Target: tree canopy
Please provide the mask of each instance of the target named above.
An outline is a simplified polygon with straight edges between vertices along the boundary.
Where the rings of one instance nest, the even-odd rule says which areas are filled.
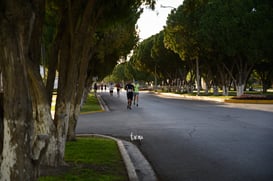
[[[217,64],[225,68],[220,70],[228,73],[236,86],[238,95],[242,94],[249,76],[256,64],[265,59],[272,61],[272,57],[268,57],[267,51],[272,49],[272,43],[270,46],[269,42],[272,41],[272,3],[266,0],[257,2],[253,0],[233,1],[211,0],[213,1],[193,0],[185,0],[182,5],[172,12],[169,16],[167,21],[167,25],[165,29],[165,46],[178,53],[183,60],[198,59],[202,67],[205,60],[213,56],[217,57]]]

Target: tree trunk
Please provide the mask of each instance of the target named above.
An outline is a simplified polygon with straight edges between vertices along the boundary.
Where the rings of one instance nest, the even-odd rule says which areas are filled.
[[[3,75],[4,92],[3,109],[3,148],[1,154],[2,159],[1,164],[1,175],[0,180],[24,180],[29,181],[36,180],[38,176],[39,163],[41,147],[44,147],[39,143],[44,143],[44,136],[34,136],[34,125],[31,94],[29,87],[29,80],[27,70],[27,65],[30,60],[30,47],[32,36],[34,30],[34,26],[37,16],[33,8],[36,8],[36,4],[29,1],[21,1],[7,0],[2,2],[1,3],[2,8],[6,10],[0,14],[0,62]]]
[[[196,76],[197,90],[197,95],[200,95],[201,86],[200,85],[200,80],[199,65],[199,61],[197,57],[196,60]]]
[[[55,109],[54,124],[55,124],[57,129],[58,155],[57,161],[58,165],[63,165],[64,163],[64,159],[63,161],[64,156],[65,146],[67,134],[69,119],[71,102],[71,98],[75,89],[76,80],[75,77],[76,62],[72,62],[71,57],[71,53],[69,53],[70,49],[71,48],[66,45],[70,45],[67,43],[68,39],[64,39],[64,41],[62,44],[61,54],[59,68],[58,67],[59,73],[58,85],[56,105]]]
[[[35,121],[34,124],[34,135],[36,135],[35,139],[36,141],[36,146],[32,149],[39,164],[42,160],[42,164],[52,166],[57,166],[57,151],[56,153],[57,148],[56,129],[51,116],[51,108],[48,99],[46,89],[43,83],[40,73],[34,70],[30,64],[28,67],[28,73],[30,81],[29,85],[30,85],[31,89],[33,113],[33,117]]]
[[[70,27],[70,34],[71,42],[73,42],[71,51],[72,55],[70,58],[72,59],[72,62],[77,62],[77,67],[75,70],[76,81],[73,83],[75,84],[71,101],[70,113],[69,118],[67,137],[68,140],[75,140],[76,138],[75,130],[80,112],[81,101],[83,96],[88,67],[89,60],[92,43],[91,45],[93,34],[95,31],[94,26],[90,26],[92,10],[94,3],[93,1],[89,1],[86,5],[84,11],[79,13],[78,19],[73,19],[71,15],[79,12],[69,12],[70,18],[70,26],[73,25],[75,26],[77,22],[82,22],[75,27],[75,33]],[[99,12],[97,15],[100,16]],[[69,4],[69,8],[70,6],[72,4]],[[90,31],[85,31],[88,29]]]
[[[78,119],[78,117],[80,113],[80,106],[78,103],[75,108],[75,105],[73,106],[71,106],[71,110],[70,114],[69,123],[67,136],[67,140],[70,141],[76,140],[76,133],[75,131]]]
[[[225,72],[225,66],[222,65],[222,64],[218,64],[220,65],[217,65],[218,75],[219,73],[223,91],[222,94],[224,96],[228,96],[228,90],[230,79],[229,72],[227,69]],[[231,71],[232,73],[232,69],[231,67]]]
[[[240,96],[244,94],[245,84],[246,86],[247,78],[248,78],[250,73],[253,68],[253,65],[249,64],[248,64],[247,60],[246,60],[239,56],[237,59],[238,61],[236,63],[237,69],[238,71],[236,79],[234,82],[236,83],[236,88],[237,96]]]
[[[228,96],[228,87],[225,85],[224,84],[222,88],[223,90],[222,96],[223,95],[224,96]]]
[[[244,94],[244,89],[245,85],[243,84],[239,85],[236,85],[237,90],[236,93],[237,91],[237,96],[240,96]]]
[[[4,139],[3,135],[4,137],[3,130],[4,132],[3,119],[3,115],[4,117],[3,113],[4,109],[3,111],[3,94],[4,93],[0,92],[0,153],[2,153],[3,149],[3,137]],[[2,157],[0,157],[0,164],[1,166],[2,158]]]
[[[33,126],[31,99],[28,86],[27,74],[25,66],[26,62],[26,54],[24,44],[25,46],[25,41],[23,38],[23,32],[19,31],[20,32],[11,31],[14,29],[9,29],[10,24],[1,25],[1,40],[3,39],[3,35],[5,35],[5,47],[1,46],[0,52],[3,71],[4,97],[3,105],[4,109],[3,123],[4,127],[3,146],[1,168],[1,176],[0,180],[4,180],[8,181],[13,180],[24,180],[28,181],[32,180],[36,180],[38,171],[38,166],[34,161],[32,155],[32,147],[33,141],[32,137],[33,133]],[[3,29],[7,30],[9,31],[3,31]],[[12,22],[16,24],[16,21]]]
[[[79,57],[76,56],[79,54],[73,54],[75,48],[75,44],[71,42],[73,42],[73,34],[71,34],[70,23],[70,21],[65,23],[66,27],[61,40],[60,49],[60,55],[58,68],[59,72],[58,84],[57,97],[55,111],[54,122],[56,126],[57,130],[58,152],[58,162],[59,166],[64,164],[64,157],[65,145],[67,136],[69,121],[71,106],[74,106],[72,101],[76,94],[77,78],[78,73],[77,70],[77,65],[79,61]],[[69,14],[70,13],[66,12],[68,17],[70,18]]]
[[[52,97],[54,88],[55,81],[57,68],[59,59],[59,54],[61,39],[63,38],[63,34],[65,30],[64,28],[65,28],[64,20],[62,20],[58,27],[59,32],[58,30],[56,37],[52,46],[49,51],[48,66],[48,74],[46,83],[46,87],[48,95],[49,104],[51,105],[52,101]]]
[[[48,97],[49,104],[51,105],[52,101],[52,97],[53,93],[55,80],[56,76],[57,67],[58,57],[58,50],[57,45],[53,45],[53,47],[50,53],[50,59],[48,61],[48,74],[46,82],[46,86]]]
[[[223,63],[224,68],[226,69],[233,81],[235,89],[236,89],[237,96],[240,96],[244,94],[244,89],[248,78],[250,73],[253,68],[253,64],[250,64],[246,58],[240,56],[237,56],[233,57],[234,64],[236,68],[234,71],[233,69],[235,67],[231,66],[231,68],[229,68]],[[236,73],[233,73],[234,72]]]

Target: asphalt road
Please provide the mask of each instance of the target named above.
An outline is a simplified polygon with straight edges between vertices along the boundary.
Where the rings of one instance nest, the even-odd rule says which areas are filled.
[[[101,96],[111,111],[80,116],[77,127],[77,133],[91,133],[104,134],[129,140],[131,132],[136,135],[140,135],[144,137],[140,149],[152,165],[158,176],[159,180],[166,181],[273,181],[273,105],[231,104],[203,101],[185,100],[170,96],[162,96],[144,92],[140,93],[140,98],[139,107],[135,107],[131,110],[126,110],[126,105],[125,92],[122,92],[120,97],[115,96],[110,96],[108,92],[102,92]]]

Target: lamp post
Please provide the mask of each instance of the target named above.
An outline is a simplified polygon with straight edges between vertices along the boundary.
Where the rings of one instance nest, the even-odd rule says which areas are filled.
[[[155,91],[157,91],[157,75],[156,77],[157,73],[156,70],[157,72],[156,66],[155,64]],[[160,8],[164,8],[177,9],[175,7],[167,5],[164,5],[160,4]]]
[[[160,7],[163,8],[168,8],[175,9],[175,7],[171,6],[166,6],[161,4]]]

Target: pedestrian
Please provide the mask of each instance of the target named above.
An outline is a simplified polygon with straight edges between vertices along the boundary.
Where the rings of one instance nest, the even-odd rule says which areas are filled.
[[[125,89],[127,92],[127,109],[131,109],[131,106],[133,97],[134,85],[133,86],[129,80],[125,87]]]
[[[117,94],[118,98],[120,95],[120,87],[121,87],[119,83],[116,84]]]
[[[109,87],[110,95],[113,96],[113,90],[114,88],[113,83],[110,83]]]
[[[133,104],[137,106],[138,108],[139,96],[139,86],[140,86],[137,80],[136,80],[134,84],[134,91],[133,96],[134,94],[133,100]]]
[[[101,93],[103,90],[103,83],[101,83],[100,87],[101,89]]]
[[[95,82],[93,87],[94,91],[95,98],[97,95],[97,90],[98,86],[97,88],[97,83]]]

